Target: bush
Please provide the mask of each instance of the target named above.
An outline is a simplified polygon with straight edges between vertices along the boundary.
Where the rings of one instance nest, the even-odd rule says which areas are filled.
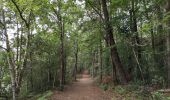
[[[100,84],[100,88],[105,91],[108,90],[109,86],[108,84]]]
[[[34,96],[26,100],[49,100],[49,97],[53,95],[53,92],[51,91],[47,91],[41,94],[34,95]],[[22,98],[21,100],[23,100]]]
[[[170,100],[166,97],[161,93],[157,91],[152,93],[153,100]]]
[[[126,88],[125,88],[121,86],[118,86],[114,88],[114,91],[122,95],[127,93],[127,92]]]

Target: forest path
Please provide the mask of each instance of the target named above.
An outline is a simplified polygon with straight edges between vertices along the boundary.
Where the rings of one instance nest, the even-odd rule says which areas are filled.
[[[108,92],[106,92],[102,90],[98,87],[95,84],[93,79],[91,78],[90,77],[87,73],[83,73],[85,74],[82,74],[82,78],[77,80],[77,82],[73,83],[74,84],[66,88],[65,89],[63,92],[55,91],[54,95],[52,96],[51,100],[112,100],[112,94]]]

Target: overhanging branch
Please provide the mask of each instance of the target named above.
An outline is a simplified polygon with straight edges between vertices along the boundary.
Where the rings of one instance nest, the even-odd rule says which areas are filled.
[[[2,46],[0,46],[0,49],[8,50]]]
[[[89,4],[92,8],[100,17],[102,21],[104,20],[101,13],[98,11],[98,8],[95,8],[91,2],[89,1],[86,2],[89,3]]]
[[[29,23],[27,21],[23,16],[23,12],[21,11],[19,7],[15,1],[16,0],[11,0],[12,2],[15,6],[18,11],[21,18],[25,23],[27,27],[29,27]]]

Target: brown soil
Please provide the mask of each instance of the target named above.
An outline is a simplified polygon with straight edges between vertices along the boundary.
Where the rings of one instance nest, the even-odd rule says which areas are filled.
[[[91,79],[87,73],[84,73],[82,76],[82,78],[77,80],[77,82],[73,83],[74,84],[70,86],[65,88],[65,90],[63,92],[55,91],[53,96],[52,96],[51,100],[112,100],[112,95],[113,97],[112,93],[108,92],[106,92],[102,90],[98,87],[95,84],[93,79]]]

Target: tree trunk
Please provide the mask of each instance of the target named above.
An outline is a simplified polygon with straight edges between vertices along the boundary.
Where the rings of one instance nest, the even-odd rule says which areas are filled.
[[[163,26],[163,24],[161,23],[159,25],[158,23],[157,30],[157,34],[155,36],[155,50],[154,59],[157,70],[159,70],[159,72],[164,71],[165,63],[164,59],[165,55],[166,54],[162,53],[164,54],[160,53],[166,51],[165,47],[166,48],[165,44],[166,44],[164,31]],[[164,16],[162,9],[161,11],[161,6],[160,4],[156,4],[155,9],[156,7],[157,16],[158,22],[160,22],[163,20],[163,16]]]
[[[76,38],[76,42],[75,42],[75,69],[74,69],[74,80],[76,81],[76,75],[77,75],[77,63],[78,63],[78,43],[77,42],[78,42]],[[76,37],[77,38],[77,37]]]
[[[138,32],[137,24],[136,11],[135,6],[135,2],[136,1],[132,0],[132,30],[131,28],[132,33],[135,35],[134,42],[136,51],[135,49],[136,53],[137,51],[137,56],[140,61],[141,55],[141,47],[139,46],[140,44],[140,40]]]
[[[102,30],[102,19],[100,18],[99,17],[100,21],[99,19],[100,25],[99,29],[100,27],[99,31],[100,30],[99,34],[100,32],[99,37],[99,54],[100,58],[99,56],[100,68],[100,82],[102,82],[103,78],[103,48],[102,41],[103,37]],[[102,15],[102,11],[101,0],[99,0],[100,10],[99,14],[100,12],[100,15]]]
[[[91,53],[92,51],[92,63],[91,61],[92,69],[92,78],[94,78],[95,77],[94,72],[95,60],[95,51],[92,50]]]
[[[16,56],[16,62],[18,62],[19,58],[19,42],[20,44],[19,39],[19,31],[18,20],[17,23],[17,49],[16,53],[17,51]],[[18,65],[17,66],[18,68]]]
[[[113,37],[113,29],[110,22],[110,19],[107,7],[107,3],[106,0],[102,0],[102,6],[104,15],[105,25],[105,30],[107,35],[107,39],[110,47],[111,55],[113,70],[113,80],[116,81],[117,81],[116,78],[116,69],[118,70],[120,75],[119,74],[120,78],[120,82],[123,84],[126,84],[127,82],[127,78],[125,72],[123,68],[123,66],[120,60],[116,46],[115,41]]]
[[[167,65],[168,69],[167,67],[168,71],[168,86],[170,89],[170,19],[168,19],[167,26],[168,26],[167,37],[166,38],[167,42],[166,46],[167,44]],[[167,4],[166,11],[168,14],[170,10],[170,0],[167,0]]]
[[[60,85],[60,90],[62,91],[64,88],[65,81],[66,67],[66,55],[64,49],[64,23],[63,19],[61,15],[61,6],[62,6],[61,2],[62,4],[61,0],[59,0],[58,3],[58,9],[53,8],[53,10],[58,19],[57,22],[59,28],[60,34],[60,44],[61,42],[60,47],[60,57],[61,61],[60,68],[60,79],[59,77]]]
[[[142,79],[143,81],[144,79],[143,74],[140,68],[141,68],[139,64],[141,57],[141,51],[140,40],[138,31],[137,22],[136,9],[135,0],[131,0],[131,10],[129,11],[130,13],[130,29],[132,34],[132,38],[131,42],[132,40],[132,46],[133,44],[132,49],[133,54],[135,50],[135,55],[137,56],[130,55],[130,59],[132,57],[134,58],[135,62],[134,60],[135,63],[130,66],[129,71],[130,79],[132,79],[133,72],[132,74],[131,70],[132,71],[136,72],[136,75],[137,77]],[[144,3],[145,5],[145,0]],[[147,13],[146,14],[147,16]]]
[[[2,80],[3,76],[2,72],[3,72],[2,66],[0,66],[0,95],[2,95],[2,91],[1,93],[2,89],[1,91],[2,87]],[[1,55],[0,54],[0,56],[1,56]]]
[[[18,12],[21,19],[24,23],[26,27],[27,31],[27,37],[26,42],[25,46],[26,45],[24,54],[22,59],[23,59],[22,65],[19,67],[22,67],[18,70],[20,71],[16,71],[19,73],[16,73],[15,78],[15,82],[16,80],[15,85],[17,86],[15,86],[16,88],[16,92],[15,90],[17,96],[19,94],[22,81],[23,75],[25,71],[27,64],[29,56],[30,50],[29,51],[31,43],[30,38],[30,27],[31,19],[32,11],[29,12],[28,21],[27,18],[24,18],[22,10],[20,8],[15,0],[11,0],[11,1],[14,5]]]
[[[64,36],[65,38],[65,33],[64,35],[65,31],[64,23],[65,25],[64,21],[63,19],[62,23],[63,22],[62,26],[63,28],[62,29],[64,30],[62,30],[64,38],[63,36],[63,52],[64,58],[63,57],[64,61],[64,77],[63,81],[64,79],[64,84],[66,84],[66,76],[67,66],[66,68],[67,64],[67,56],[65,46],[66,43],[64,41],[65,41]]]
[[[29,25],[25,28],[27,28],[27,36],[26,47],[25,51],[26,50],[24,53],[22,67],[21,65],[20,71],[17,71],[20,73],[16,74],[19,76],[16,76],[16,94],[19,94],[20,92],[20,88],[22,84],[23,75],[24,75],[27,65],[29,56],[30,54],[30,47],[31,43],[30,39],[31,41],[30,30],[30,25]]]
[[[5,13],[6,12],[2,11],[4,26],[4,33],[6,40],[5,38],[6,44],[7,59],[9,68],[9,70],[11,79],[12,89],[12,99],[15,100],[16,100],[16,86],[15,71],[15,67],[14,60],[12,54],[12,49],[11,51],[10,44],[9,37],[7,33],[6,22],[5,17]]]
[[[100,82],[102,82],[103,76],[103,57],[102,59],[103,55],[103,51],[101,37],[100,39],[100,44],[99,48],[100,56]]]
[[[61,70],[60,74],[61,72],[60,83],[60,87],[63,88],[64,82],[64,61],[65,63],[64,58],[64,36],[63,32],[60,33],[61,49]],[[61,30],[62,31],[62,27]]]
[[[64,87],[63,88],[65,79],[64,77],[65,77],[64,73],[65,75],[65,60],[64,47],[64,24],[63,24],[61,16],[60,17],[60,27],[59,25],[60,29],[60,35],[61,49],[61,64],[60,75],[61,73],[60,80],[60,87],[62,91]]]

